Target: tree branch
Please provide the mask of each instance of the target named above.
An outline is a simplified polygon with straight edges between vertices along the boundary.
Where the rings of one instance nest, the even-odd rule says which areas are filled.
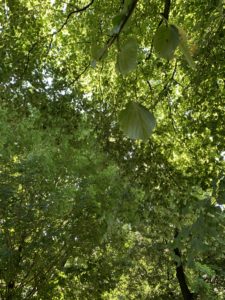
[[[171,4],[171,0],[165,0],[164,9],[163,16],[168,22],[169,18],[170,8]]]
[[[81,8],[79,8],[76,10],[72,11],[67,15],[66,19],[59,29],[51,35],[55,35],[59,33],[67,24],[70,18],[73,14],[80,13],[85,11],[93,4],[95,0],[91,0],[91,2],[85,6]]]
[[[71,86],[72,85],[81,78],[83,74],[87,71],[90,66],[90,63],[88,63],[85,67],[82,72],[77,75],[75,79],[70,82],[69,82],[68,86]]]
[[[77,8],[76,10],[72,11],[67,15],[66,19],[62,25],[61,24],[60,28],[51,34],[51,40],[50,40],[47,52],[47,56],[48,55],[51,49],[51,48],[53,41],[53,37],[58,34],[58,33],[62,31],[62,30],[67,24],[70,18],[73,14],[80,13],[85,11],[93,4],[95,0],[91,0],[91,2],[85,6],[81,8]]]
[[[108,40],[105,45],[104,50],[100,57],[99,58],[100,61],[104,56],[106,52],[111,46],[114,42],[119,36],[122,30],[127,22],[131,16],[137,4],[138,0],[133,0],[133,1],[130,5],[129,9],[127,13],[124,17],[121,23],[118,33],[114,33]]]

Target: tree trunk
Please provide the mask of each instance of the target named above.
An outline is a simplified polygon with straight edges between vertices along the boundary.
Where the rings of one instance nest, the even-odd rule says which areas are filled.
[[[183,297],[184,300],[190,300],[195,299],[195,294],[190,291],[188,286],[186,280],[184,269],[181,260],[181,251],[177,248],[175,248],[174,251],[175,255],[179,257],[180,259],[180,264],[177,262],[175,262],[176,266],[176,276],[179,283],[180,287]],[[174,237],[176,238],[178,235],[178,231],[176,228]]]

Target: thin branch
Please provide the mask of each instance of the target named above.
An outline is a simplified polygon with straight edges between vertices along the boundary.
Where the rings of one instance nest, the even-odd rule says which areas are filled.
[[[151,84],[149,80],[146,81],[148,85],[151,92],[153,91]]]
[[[85,6],[81,8],[77,8],[76,10],[72,11],[67,15],[66,19],[62,25],[61,24],[60,28],[51,34],[51,40],[50,40],[47,52],[47,56],[48,55],[51,49],[51,48],[53,41],[53,37],[58,34],[58,33],[62,31],[62,30],[67,24],[71,16],[77,13],[80,13],[85,11],[93,4],[95,0],[91,0],[91,2]]]
[[[172,107],[171,102],[170,104],[170,99],[168,99],[168,102],[169,114],[171,121],[173,129],[176,134],[178,133],[175,123],[173,116]]]
[[[27,59],[25,65],[24,70],[21,77],[23,78],[28,68],[30,61],[30,56],[33,50],[34,50],[38,43],[38,41],[37,41],[33,43],[30,48],[27,55]]]
[[[166,83],[161,91],[160,91],[158,95],[158,99],[155,102],[153,106],[154,109],[156,106],[163,98],[160,97],[163,96],[167,96],[167,92],[169,91],[169,87],[171,86],[172,82],[174,82],[174,78],[176,73],[177,65],[177,60],[176,60],[172,75],[171,76]],[[166,78],[167,80],[167,77]]]
[[[68,86],[71,86],[72,85],[81,78],[84,73],[85,75],[85,72],[89,69],[90,65],[90,63],[86,65],[82,72],[77,75],[75,79],[70,82]]]
[[[153,37],[151,43],[149,54],[147,55],[145,59],[146,61],[150,59],[151,57],[151,56],[153,49],[153,45],[154,35]],[[158,25],[157,29],[159,27]]]
[[[73,14],[80,13],[85,11],[93,4],[95,0],[91,0],[91,2],[85,6],[81,8],[77,8],[76,10],[72,11],[67,15],[66,19],[62,25],[61,24],[60,28],[48,36],[52,37],[51,38],[51,40],[50,40],[47,52],[47,56],[49,54],[53,40],[53,37],[61,31],[67,24],[70,18]],[[38,41],[37,41],[33,43],[30,48],[27,55],[27,61],[25,65],[24,71],[22,75],[22,79],[25,74],[28,68],[28,67],[30,60],[30,56],[33,51],[38,44]]]
[[[171,0],[165,0],[164,9],[163,16],[168,22],[169,18],[170,8],[171,4]]]
[[[119,36],[122,30],[131,16],[139,0],[133,0],[133,1],[130,5],[129,9],[127,13],[124,17],[120,25],[119,31],[111,36],[106,43],[105,47],[103,52],[99,58],[100,61],[104,56],[106,52],[112,45],[116,39],[118,39]]]
[[[59,33],[67,24],[70,18],[73,14],[80,13],[85,11],[93,4],[95,0],[91,0],[91,2],[85,6],[81,8],[79,8],[76,10],[72,11],[67,15],[66,19],[59,29],[52,34],[53,36]]]

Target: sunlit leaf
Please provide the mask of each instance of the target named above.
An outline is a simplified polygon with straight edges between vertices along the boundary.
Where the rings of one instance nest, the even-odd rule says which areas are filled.
[[[138,103],[134,102],[129,102],[124,110],[122,110],[119,116],[119,120],[121,128],[125,134],[126,135],[130,138],[133,139],[140,139],[144,140],[148,139],[152,132],[156,124],[155,118],[154,117],[152,113],[147,110],[144,106]]]
[[[186,39],[186,34],[183,30],[179,28],[178,31],[179,29],[180,42],[179,47],[183,54],[184,54],[185,58],[190,66],[193,68],[195,68],[195,63],[191,55],[191,51],[188,45],[187,38]]]
[[[134,38],[130,38],[125,44],[122,48],[117,57],[117,66],[118,70],[121,74],[125,75],[134,70],[137,66],[137,43],[135,39]]]
[[[158,56],[167,59],[171,59],[176,49],[179,44],[179,33],[177,29],[174,25],[168,25],[170,26],[165,25],[161,25],[156,32],[153,44]]]

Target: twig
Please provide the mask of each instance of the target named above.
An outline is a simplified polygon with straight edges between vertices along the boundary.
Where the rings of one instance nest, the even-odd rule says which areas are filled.
[[[38,41],[37,41],[33,43],[30,48],[27,55],[27,59],[25,65],[24,70],[21,77],[22,77],[22,79],[25,74],[28,68],[30,60],[30,56],[33,50],[34,50],[38,43]]]
[[[93,4],[95,0],[91,0],[91,2],[85,6],[81,8],[77,8],[76,10],[72,11],[67,15],[66,19],[62,25],[61,24],[60,28],[51,34],[49,35],[51,39],[50,40],[48,47],[47,54],[48,55],[51,49],[51,46],[53,41],[53,37],[61,31],[67,24],[70,18],[73,14],[80,13],[85,11]],[[27,61],[25,65],[24,71],[22,75],[22,77],[24,76],[28,68],[28,67],[30,60],[30,56],[33,51],[34,50],[38,43],[38,41],[37,41],[33,43],[28,52],[27,59]]]
[[[76,78],[69,83],[69,86],[73,85],[74,83],[80,79],[83,74],[87,71],[90,66],[90,63],[86,65],[82,72],[77,75]]]
[[[94,2],[96,0],[91,0],[91,2],[85,6],[81,8],[79,8],[76,10],[70,12],[67,16],[65,21],[64,22],[57,31],[56,31],[51,35],[53,36],[59,33],[67,24],[71,16],[74,14],[86,11]]]
[[[133,0],[133,1],[130,5],[129,9],[127,13],[124,17],[120,25],[119,31],[118,32],[113,34],[108,40],[105,45],[104,50],[99,58],[100,61],[104,56],[106,52],[112,45],[116,39],[118,39],[119,36],[122,30],[127,22],[131,16],[139,0]]]

